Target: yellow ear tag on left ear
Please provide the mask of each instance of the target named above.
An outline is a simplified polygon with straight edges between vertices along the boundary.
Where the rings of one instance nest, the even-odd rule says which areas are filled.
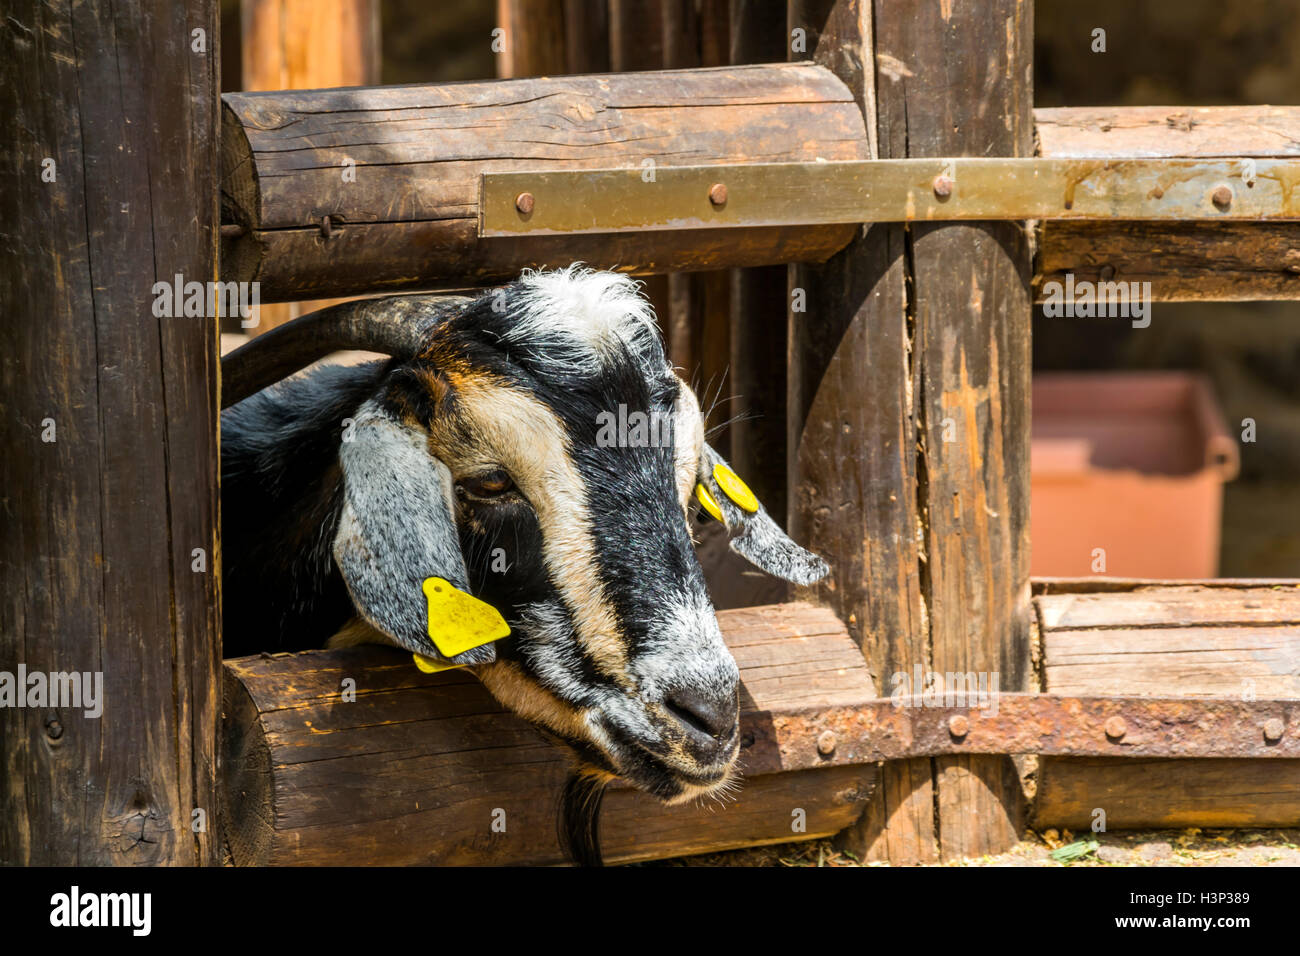
[[[497,610],[490,605],[458,589],[441,577],[429,577],[423,583],[422,588],[427,600],[428,610],[428,634],[440,653],[449,658],[506,636],[511,632],[509,626]]]
[[[738,506],[747,512],[754,513],[758,511],[759,505],[758,500],[744,482],[726,465],[720,463],[714,465],[713,476],[718,485],[729,498]]]
[[[697,497],[705,511],[718,521],[725,524],[725,521],[722,513],[720,507],[707,488],[701,483],[697,483],[695,491]]]

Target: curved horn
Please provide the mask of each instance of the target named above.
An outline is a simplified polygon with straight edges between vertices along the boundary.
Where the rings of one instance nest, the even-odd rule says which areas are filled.
[[[222,409],[227,408],[333,352],[350,349],[379,352],[397,357],[410,357],[421,351],[429,330],[471,299],[461,296],[423,294],[385,296],[336,304],[300,317],[251,340],[222,359]]]

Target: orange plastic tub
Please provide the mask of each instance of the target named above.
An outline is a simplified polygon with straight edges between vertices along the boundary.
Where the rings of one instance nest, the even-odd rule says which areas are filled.
[[[1171,578],[1204,578],[1217,576],[1223,484],[1237,475],[1240,449],[1228,431],[1207,381],[1200,375],[1178,372],[1124,373],[1035,373],[1033,383],[1031,471],[1031,573],[1036,576],[1091,576]]]

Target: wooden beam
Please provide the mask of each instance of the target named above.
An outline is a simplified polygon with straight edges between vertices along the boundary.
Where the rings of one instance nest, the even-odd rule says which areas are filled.
[[[824,266],[803,266],[790,269],[788,408],[789,526],[794,537],[830,560],[833,577],[810,591],[812,598],[834,609],[882,682],[927,660],[918,543],[916,424],[912,411],[911,328],[905,291],[904,226],[880,223],[865,230]],[[936,859],[930,760],[886,763],[872,801],[858,826],[843,839],[858,855],[906,864]],[[874,21],[870,0],[791,0],[788,26],[805,32],[807,50],[845,82],[864,116],[874,159],[877,130]]]
[[[555,831],[557,801],[570,759],[523,720],[504,710],[465,671],[423,676],[402,651],[374,647],[243,658],[226,662],[223,833],[235,864],[549,864],[564,862]],[[794,756],[771,745],[773,723],[810,705],[853,707],[875,694],[862,657],[832,613],[797,603],[719,613],[719,624],[741,668],[743,786],[736,800],[723,805],[666,807],[640,792],[622,786],[608,793],[601,815],[601,843],[607,861],[642,860],[829,835],[854,821],[869,793],[874,773],[872,766],[831,766],[814,745]],[[349,703],[342,694],[347,679],[355,681],[355,699]]]
[[[1300,299],[1300,222],[1223,223],[1081,222],[1045,222],[1040,228],[1034,289],[1041,301],[1044,283],[1064,280],[1067,273],[1091,281],[1150,282],[1154,301]],[[1040,156],[1051,158],[1174,157],[1279,159],[1300,156],[1300,107],[1063,108],[1034,110]]]
[[[1126,588],[1092,592],[1044,584],[1034,602],[1041,642],[1045,690],[1074,696],[1124,694],[1283,698],[1300,697],[1300,583],[1279,582],[1134,583]],[[1033,816],[1036,826],[1090,827],[1101,809],[1108,829],[1199,826],[1300,826],[1300,761],[1255,759],[1141,760],[1045,757],[1040,760]]]
[[[480,240],[477,235],[478,176],[488,170],[664,165],[739,162],[757,157],[788,161],[861,157],[865,140],[861,116],[844,86],[827,71],[807,63],[653,73],[563,77],[430,86],[227,95],[223,99],[223,194],[231,216],[250,228],[245,236],[223,242],[222,273],[226,280],[260,281],[263,302],[399,288],[460,286],[509,278],[526,266],[577,261],[647,273],[826,258],[844,243],[855,227],[670,232],[647,238],[635,235]]]
[[[195,865],[215,862],[219,634],[217,512],[217,324],[214,314],[161,316],[155,282],[208,282],[216,276],[217,182],[218,5],[214,0],[55,4],[18,0],[6,8],[9,53],[0,64],[0,112],[14,119],[13,176],[0,196],[4,232],[0,295],[12,311],[0,328],[2,521],[0,558],[0,672],[84,674],[81,700],[0,709],[0,865]],[[85,696],[100,678],[97,706]]]

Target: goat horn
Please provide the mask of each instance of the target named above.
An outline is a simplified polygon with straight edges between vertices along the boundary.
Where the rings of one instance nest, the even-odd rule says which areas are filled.
[[[396,357],[412,357],[423,348],[429,330],[444,319],[452,309],[472,300],[465,296],[425,295],[398,295],[347,301],[304,315],[254,338],[222,359],[222,408],[227,408],[333,352],[350,349],[378,352]]]

